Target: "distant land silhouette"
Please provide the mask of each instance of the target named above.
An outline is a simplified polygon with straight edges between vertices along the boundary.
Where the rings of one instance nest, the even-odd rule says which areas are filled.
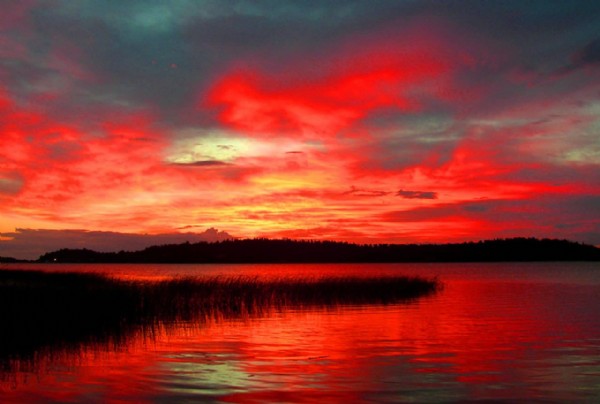
[[[26,262],[30,262],[26,260],[21,260],[10,257],[4,257],[0,256],[0,263],[11,263]]]
[[[446,244],[383,244],[361,245],[344,242],[326,241],[307,241],[283,239],[260,239],[250,239],[228,240],[210,243],[206,242],[174,244],[154,246],[137,251],[98,252],[87,249],[62,249],[42,255],[36,262],[81,263],[336,263],[371,262],[375,263],[396,262],[496,262],[519,261],[600,261],[600,249],[593,246],[565,240],[526,238],[497,239],[484,241]]]

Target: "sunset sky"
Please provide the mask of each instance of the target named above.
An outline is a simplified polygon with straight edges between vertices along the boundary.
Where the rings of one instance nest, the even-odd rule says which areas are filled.
[[[0,255],[33,258],[49,249],[77,246],[117,249],[137,248],[141,239],[149,241],[224,236],[209,227],[239,237],[325,239],[367,243],[410,243],[451,242],[515,236],[563,238],[598,245],[600,241],[600,1],[379,1],[65,0],[3,0],[0,16]]]

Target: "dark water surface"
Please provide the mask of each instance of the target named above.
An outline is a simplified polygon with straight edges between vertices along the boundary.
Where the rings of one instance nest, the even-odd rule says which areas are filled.
[[[496,400],[503,402],[600,402],[600,268],[598,263],[506,263],[498,264],[350,264],[286,265],[5,265],[1,268],[19,268],[106,272],[122,278],[158,279],[180,275],[201,275],[318,276],[335,274],[369,276],[388,274],[436,276],[444,283],[443,291],[408,304],[359,306],[276,312],[257,318],[218,319],[202,324],[185,323],[147,330],[117,343],[101,343],[67,351],[45,352],[36,358],[35,365],[14,370],[0,378],[0,402],[382,402],[455,402]]]

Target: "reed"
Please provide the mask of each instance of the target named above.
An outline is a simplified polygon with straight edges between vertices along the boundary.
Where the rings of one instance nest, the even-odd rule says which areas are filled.
[[[136,281],[117,279],[101,274],[79,273],[54,273],[38,271],[0,270],[0,361],[5,365],[13,361],[34,357],[42,348],[65,349],[83,344],[109,343],[119,345],[137,331],[184,321],[201,323],[210,319],[240,318],[264,315],[274,310],[329,308],[351,305],[388,304],[406,302],[437,291],[441,284],[435,279],[399,276],[389,277],[328,277],[306,278],[212,277],[193,277],[154,281]]]

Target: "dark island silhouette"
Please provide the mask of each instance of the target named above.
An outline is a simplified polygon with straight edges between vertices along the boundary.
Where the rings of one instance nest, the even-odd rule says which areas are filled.
[[[14,258],[10,257],[6,257],[0,256],[0,263],[13,263],[26,262],[30,262],[27,260],[21,260]]]
[[[42,255],[37,262],[78,263],[390,263],[413,262],[467,262],[554,261],[600,261],[600,249],[594,246],[565,240],[526,238],[497,239],[484,241],[446,244],[358,244],[330,241],[309,241],[285,239],[259,239],[236,239],[210,243],[206,242],[174,244],[154,246],[137,251],[99,252],[87,249],[63,249]]]

